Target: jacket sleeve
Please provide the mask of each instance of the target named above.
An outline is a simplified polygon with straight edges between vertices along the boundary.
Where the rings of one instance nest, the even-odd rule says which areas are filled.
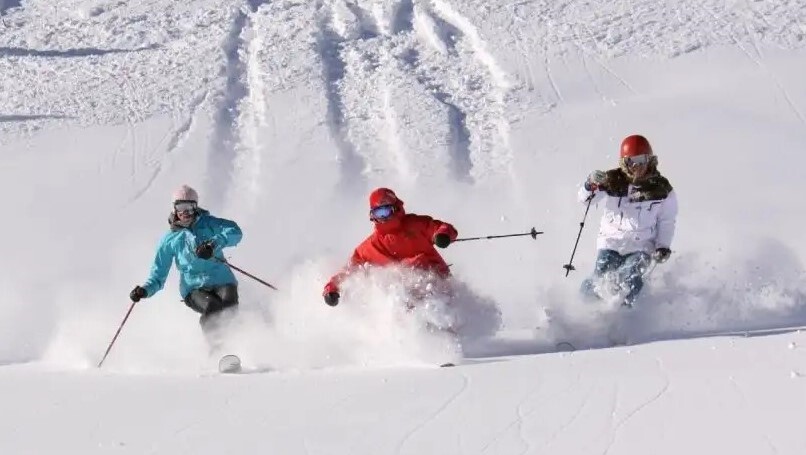
[[[157,249],[153,263],[148,277],[143,286],[146,290],[148,297],[152,296],[164,287],[166,279],[171,267],[172,262],[174,258],[174,254],[168,241],[167,234],[161,241]]]
[[[671,191],[664,201],[662,205],[661,211],[658,216],[657,227],[657,234],[655,242],[655,248],[670,248],[675,231],[676,223],[676,219],[678,211],[678,204],[675,191]]]
[[[594,197],[590,204],[595,204],[605,196],[606,192],[600,190],[590,191],[585,188],[585,182],[583,182],[578,191],[577,199],[580,202],[587,205],[589,198]]]
[[[323,294],[326,294],[330,292],[339,292],[339,287],[341,283],[353,269],[365,263],[366,261],[360,254],[359,248],[356,248],[353,253],[347,265],[343,267],[340,271],[333,275],[325,286]]]
[[[438,234],[447,234],[452,242],[458,237],[458,232],[454,227],[454,226],[446,222],[423,215],[417,215],[417,219],[427,235],[431,238]]]
[[[366,261],[361,254],[359,249],[357,247],[353,252],[351,257],[347,268],[350,269],[364,264]]]
[[[242,231],[238,225],[238,224],[233,221],[225,219],[213,217],[209,217],[213,227],[217,232],[211,240],[214,242],[217,248],[232,247],[237,245],[242,240]]]

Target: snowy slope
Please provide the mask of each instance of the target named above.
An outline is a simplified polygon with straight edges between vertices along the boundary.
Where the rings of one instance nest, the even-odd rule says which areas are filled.
[[[204,453],[375,454],[462,453],[483,454],[554,453],[678,454],[682,453],[799,454],[806,445],[806,437],[801,430],[804,408],[803,333],[764,337],[731,339],[720,338],[594,351],[486,361],[451,369],[353,371],[271,374],[224,377],[192,377],[181,375],[109,375],[92,371],[70,372],[36,369],[24,366],[5,367],[2,376],[5,390],[15,390],[3,399],[5,411],[1,419],[4,453]],[[801,366],[800,373],[789,370],[794,363]],[[794,349],[786,349],[789,342],[800,344]]]
[[[0,3],[0,189],[4,204],[0,337],[0,377],[7,411],[0,416],[0,450],[4,453],[219,453],[224,450],[296,453],[681,453],[803,453],[806,443],[798,424],[806,413],[806,341],[796,327],[806,326],[806,282],[800,189],[806,131],[806,9],[799,0],[766,2],[671,1],[302,0],[196,1],[25,0]],[[444,253],[464,291],[464,307],[498,307],[504,323],[494,338],[476,337],[465,344],[466,365],[445,371],[421,366],[458,356],[450,343],[397,318],[397,294],[383,274],[355,286],[353,299],[334,309],[321,304],[321,286],[371,228],[366,218],[366,194],[377,185],[394,187],[409,209],[453,222],[464,237],[541,230],[541,237],[455,244]],[[590,170],[615,166],[619,140],[633,132],[648,135],[682,203],[672,261],[655,269],[641,304],[629,315],[583,305],[575,290],[591,266],[598,211],[589,215],[570,278],[563,277],[584,208],[575,202],[576,187]],[[240,222],[245,241],[230,252],[232,262],[278,286],[275,293],[246,279],[241,282],[243,315],[231,338],[253,375],[216,377],[194,316],[179,300],[174,273],[163,292],[137,306],[102,372],[93,369],[128,307],[127,291],[144,279],[170,207],[169,192],[183,182],[199,188],[203,207]],[[627,334],[634,347],[602,350],[614,325]],[[567,340],[587,350],[558,355],[554,343]]]

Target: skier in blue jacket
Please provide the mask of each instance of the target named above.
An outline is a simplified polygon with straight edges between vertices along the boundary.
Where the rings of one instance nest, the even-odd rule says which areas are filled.
[[[242,237],[242,231],[235,222],[210,215],[208,211],[198,207],[198,193],[191,187],[184,185],[173,194],[173,210],[169,217],[170,231],[164,235],[158,246],[149,276],[143,284],[135,287],[130,293],[130,297],[133,302],[152,296],[163,288],[172,263],[175,263],[180,274],[180,293],[186,305],[201,315],[200,322],[203,331],[208,337],[215,328],[215,317],[225,308],[235,308],[238,304],[237,280],[225,261],[222,250],[226,247],[233,247],[239,243]]]

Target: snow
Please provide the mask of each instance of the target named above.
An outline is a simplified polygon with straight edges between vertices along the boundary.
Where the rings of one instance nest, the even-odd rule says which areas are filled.
[[[0,453],[420,453],[799,454],[804,452],[806,296],[799,167],[806,138],[806,9],[799,0],[764,2],[679,1],[295,0],[207,1],[26,0],[0,2],[0,188],[4,207],[0,334]],[[576,288],[592,267],[598,210],[591,208],[569,278],[563,277],[585,208],[575,201],[577,185],[590,170],[614,167],[620,138],[635,132],[649,137],[682,205],[671,260],[655,269],[635,309],[627,312],[580,302]],[[170,207],[169,193],[183,182],[198,188],[204,207],[243,226],[244,242],[229,252],[231,262],[278,287],[275,292],[241,276],[241,312],[229,329],[231,348],[242,356],[247,375],[217,375],[194,314],[180,302],[174,271],[161,294],[137,304],[102,369],[95,367],[129,306],[128,291],[144,279]],[[338,308],[323,305],[321,288],[369,231],[365,197],[376,185],[394,188],[409,209],[456,224],[461,237],[544,231],[542,236],[458,243],[444,251],[461,291],[461,317],[475,329],[459,349],[449,336],[424,330],[420,318],[445,317],[442,300],[414,318],[402,313],[398,270],[354,280]],[[554,352],[560,340],[576,344],[574,353]],[[613,335],[627,337],[630,346],[609,348]],[[446,359],[460,362],[456,368],[435,368]]]

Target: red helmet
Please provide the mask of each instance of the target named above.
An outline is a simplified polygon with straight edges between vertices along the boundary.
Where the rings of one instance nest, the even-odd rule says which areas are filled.
[[[391,189],[385,188],[377,188],[369,195],[369,204],[371,209],[386,205],[391,205],[395,206],[402,205],[402,202]]]
[[[643,135],[632,135],[627,137],[622,141],[620,149],[620,158],[631,157],[648,154],[652,156],[653,152],[649,142]]]

